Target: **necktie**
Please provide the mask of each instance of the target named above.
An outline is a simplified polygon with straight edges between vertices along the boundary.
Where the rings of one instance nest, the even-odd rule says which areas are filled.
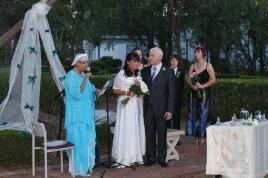
[[[157,72],[157,67],[155,65],[153,68],[153,71],[151,75],[153,81],[155,79]]]

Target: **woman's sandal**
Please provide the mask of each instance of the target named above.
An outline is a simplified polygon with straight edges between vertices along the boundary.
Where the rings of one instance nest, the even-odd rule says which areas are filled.
[[[194,146],[199,145],[199,141],[200,140],[196,139],[193,141],[193,145],[196,145]]]
[[[200,143],[202,144],[200,145],[205,145],[206,141],[205,143],[205,139],[201,139]]]

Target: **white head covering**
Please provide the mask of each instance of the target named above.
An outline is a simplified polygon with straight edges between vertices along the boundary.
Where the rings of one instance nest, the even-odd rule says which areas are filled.
[[[76,54],[74,59],[71,65],[74,66],[75,66],[78,61],[89,61],[88,56],[86,53],[80,53]]]

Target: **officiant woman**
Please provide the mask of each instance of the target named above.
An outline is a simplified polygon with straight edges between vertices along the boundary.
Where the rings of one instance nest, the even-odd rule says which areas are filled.
[[[67,141],[73,143],[75,146],[74,158],[75,164],[75,176],[87,176],[91,174],[95,163],[95,141],[96,137],[95,126],[95,96],[97,92],[94,85],[89,80],[91,73],[85,73],[85,72],[89,66],[89,60],[87,54],[77,54],[74,59],[72,63],[73,69],[68,72],[65,78],[64,83],[66,98],[65,125]],[[70,160],[72,157],[70,151],[68,154]],[[71,166],[69,166],[69,172],[71,172]]]

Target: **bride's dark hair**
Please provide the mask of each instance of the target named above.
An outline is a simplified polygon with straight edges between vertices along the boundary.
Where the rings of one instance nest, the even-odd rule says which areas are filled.
[[[140,59],[139,56],[134,52],[130,52],[132,53],[127,54],[123,68],[124,72],[125,72],[125,76],[128,77],[129,77],[133,76],[133,72],[130,70],[127,62],[130,61],[138,61],[139,63]],[[139,71],[138,68],[136,71],[135,69],[134,75],[137,76]]]

